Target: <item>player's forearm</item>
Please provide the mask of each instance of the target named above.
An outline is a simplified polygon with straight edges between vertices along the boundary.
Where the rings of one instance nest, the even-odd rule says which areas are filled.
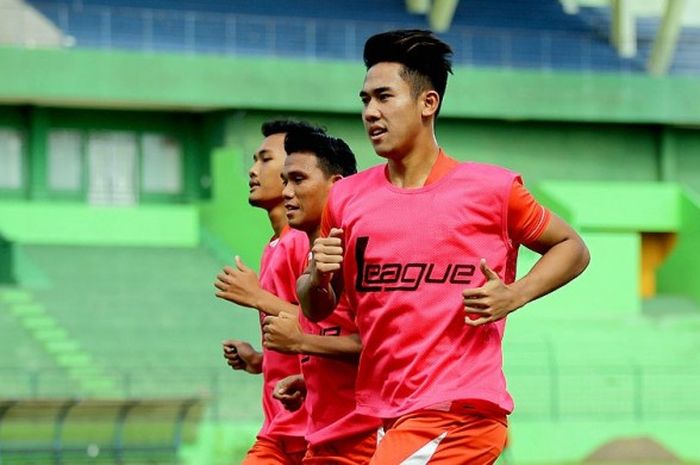
[[[323,284],[313,280],[311,274],[305,273],[297,281],[297,293],[303,313],[308,319],[315,322],[320,321],[326,318],[332,313],[335,308],[337,303],[335,293],[330,283]]]
[[[300,348],[301,353],[307,355],[328,356],[326,357],[357,359],[362,349],[362,345],[358,335],[338,336],[322,336],[318,335],[304,334]]]
[[[516,291],[519,301],[516,309],[559,288],[572,280],[582,273],[588,265],[590,257],[587,247],[578,235],[574,235],[553,246],[543,254],[530,271],[523,277],[509,286]]]
[[[268,315],[277,316],[279,313],[284,312],[290,313],[296,315],[298,312],[298,306],[282,299],[267,291],[261,289],[258,294],[255,300],[254,307],[258,310]]]

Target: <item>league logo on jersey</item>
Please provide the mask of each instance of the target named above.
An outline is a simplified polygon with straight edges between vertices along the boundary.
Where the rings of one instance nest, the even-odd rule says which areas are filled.
[[[415,291],[423,284],[440,284],[448,282],[454,284],[470,284],[477,267],[473,264],[448,264],[444,266],[439,266],[433,263],[410,262],[406,263],[367,263],[365,255],[369,242],[369,236],[363,236],[356,239],[355,257],[357,268],[357,273],[355,287],[358,292],[405,291]]]

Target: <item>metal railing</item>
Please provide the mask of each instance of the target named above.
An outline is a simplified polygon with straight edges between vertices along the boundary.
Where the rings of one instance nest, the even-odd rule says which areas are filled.
[[[79,3],[51,2],[35,2],[40,12],[52,21],[55,27],[44,25],[35,27],[36,10],[0,9],[0,15],[16,17],[10,24],[14,32],[6,30],[3,37],[13,37],[16,45],[33,46],[74,46],[107,49],[125,49],[152,52],[156,51],[297,57],[312,59],[359,59],[365,39],[371,34],[388,29],[406,27],[426,27],[421,21],[414,24],[383,22],[227,14],[216,14],[209,12],[92,6],[83,6]],[[644,51],[635,59],[620,59],[609,44],[608,35],[595,31],[554,31],[527,29],[503,29],[454,26],[444,37],[455,49],[455,61],[460,64],[514,68],[593,70],[635,72],[644,70]],[[683,54],[684,68],[700,72],[700,58],[692,60],[692,54]]]
[[[680,414],[689,418],[700,418],[700,404],[697,400],[697,394],[700,390],[700,367],[689,366],[665,367],[630,365],[552,365],[534,366],[507,366],[506,373],[509,388],[516,402],[516,415],[523,420],[542,421],[612,419],[638,420],[675,418]],[[260,393],[261,377],[238,373],[225,369],[182,367],[173,366],[154,369],[139,368],[113,371],[108,377],[117,390],[110,394],[123,398],[140,397],[187,396],[206,397],[209,401],[209,418],[213,420],[256,421],[260,418]],[[15,367],[0,368],[0,398],[90,397],[91,393],[60,369],[32,370]]]

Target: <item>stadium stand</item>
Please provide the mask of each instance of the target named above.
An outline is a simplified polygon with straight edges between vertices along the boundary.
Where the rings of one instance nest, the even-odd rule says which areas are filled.
[[[214,53],[331,59],[359,59],[365,37],[387,28],[428,28],[426,17],[408,13],[402,0],[377,3],[368,0],[329,2],[296,1],[291,9],[287,4],[268,0],[256,2],[191,1],[175,3],[153,0],[142,2],[123,0],[112,2],[91,0],[78,3],[34,1],[29,2],[45,15],[66,34],[74,38],[78,47],[120,48],[159,51]],[[566,14],[557,0],[504,0],[496,2],[484,0],[459,1],[450,30],[441,35],[455,47],[455,61],[460,64],[490,67],[537,68],[571,70],[643,72],[658,21],[640,20],[640,52],[634,58],[620,58],[610,43],[610,19],[606,8],[582,8],[580,14]],[[700,71],[700,59],[695,55],[700,29],[685,27],[673,72],[685,73]]]
[[[50,285],[40,289],[5,288],[0,295],[0,317],[8,326],[10,337],[0,339],[6,354],[17,354],[17,359],[3,356],[3,365],[13,360],[14,370],[5,367],[5,375],[14,382],[0,384],[0,396],[44,397],[74,394],[128,397],[205,395],[225,403],[214,405],[212,414],[254,420],[260,416],[254,404],[245,409],[220,394],[235,384],[237,391],[254,399],[259,395],[258,378],[234,373],[224,364],[219,343],[226,338],[244,334],[254,335],[258,333],[256,316],[248,311],[235,309],[214,299],[212,281],[222,265],[203,249],[25,246],[20,247],[28,260],[45,274]],[[16,311],[16,307],[39,309],[29,318]],[[235,332],[232,312],[247,312],[235,319]],[[37,323],[38,312],[45,318],[43,326]]]
[[[249,340],[260,347],[257,314],[215,300],[211,283],[224,262],[230,262],[232,246],[252,268],[269,231],[265,218],[246,205],[246,167],[259,138],[260,122],[283,113],[319,121],[357,147],[361,168],[377,162],[359,123],[356,82],[321,89],[321,80],[306,70],[363,75],[359,59],[365,37],[391,27],[428,27],[425,16],[407,14],[404,1],[336,1],[119,0],[29,1],[24,6],[49,18],[61,50],[34,50],[31,34],[46,35],[42,30],[15,28],[12,42],[28,49],[0,49],[0,60],[19,71],[0,78],[0,129],[11,127],[16,138],[3,137],[0,150],[27,142],[15,151],[27,178],[16,190],[0,190],[0,232],[14,240],[17,283],[5,278],[0,286],[0,399],[59,403],[71,398],[111,400],[208,398],[203,424],[211,432],[200,442],[212,460],[196,459],[188,463],[234,463],[225,435],[244,452],[260,424],[260,377],[233,372],[223,363],[219,341],[230,336]],[[491,69],[462,69],[452,78],[450,100],[461,108],[445,113],[439,125],[441,143],[459,158],[501,164],[521,172],[539,199],[580,229],[594,256],[589,270],[574,283],[510,317],[503,351],[508,384],[517,406],[511,419],[513,463],[573,463],[606,441],[624,434],[646,434],[688,459],[698,460],[696,430],[700,411],[699,288],[700,180],[697,83],[691,75],[700,72],[698,28],[684,27],[669,77],[642,76],[659,20],[637,19],[638,53],[634,58],[620,58],[610,43],[610,16],[606,8],[581,7],[576,15],[566,14],[557,0],[461,0],[446,40],[454,46],[457,64]],[[152,131],[159,121],[171,134],[187,134],[183,174],[196,194],[165,199],[141,197],[130,207],[92,206],[87,195],[91,163],[84,148],[78,154],[83,163],[75,192],[54,192],[46,182],[50,133],[67,127],[85,132],[121,129],[137,133]],[[213,109],[219,111],[227,147],[215,151],[193,121]],[[253,72],[291,77],[294,87],[263,88]],[[537,256],[522,250],[519,271],[527,271]],[[47,414],[40,433],[53,434],[54,416]],[[345,107],[328,101],[346,93],[353,100]],[[300,94],[304,104],[280,98],[285,92]],[[157,74],[142,64],[150,59],[165,72]],[[19,429],[0,427],[0,442]],[[259,63],[239,79],[238,66]],[[213,98],[195,92],[211,85]],[[233,98],[221,102],[234,82]],[[115,426],[112,414],[102,432]],[[171,116],[183,124],[168,125]]]

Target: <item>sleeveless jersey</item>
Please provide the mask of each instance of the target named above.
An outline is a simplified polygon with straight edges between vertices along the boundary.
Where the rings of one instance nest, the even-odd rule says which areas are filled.
[[[356,413],[355,389],[357,370],[357,361],[310,355],[302,355],[301,366],[307,389],[306,405],[309,416],[309,424],[306,439],[311,445],[315,445],[346,438],[365,432],[376,431],[380,424],[377,418]],[[304,317],[300,310],[300,323],[305,333],[330,337],[357,334],[354,316],[345,299],[341,299],[339,304],[331,315],[322,322],[314,323]]]
[[[309,249],[308,237],[302,232],[285,227],[280,237],[270,242],[266,247],[262,255],[259,280],[261,287],[282,299],[293,304],[297,304],[296,281],[303,271]],[[298,355],[284,354],[263,348],[263,392],[262,397],[264,417],[264,422],[258,437],[274,440],[280,437],[303,437],[306,430],[307,414],[304,408],[294,412],[287,411],[280,402],[272,397],[275,384],[283,378],[301,372]],[[260,312],[261,327],[265,314]]]
[[[509,413],[513,407],[502,370],[501,344],[506,320],[474,328],[465,324],[462,290],[482,286],[486,280],[478,267],[481,257],[508,284],[515,279],[517,248],[508,238],[507,225],[508,200],[513,183],[520,176],[502,168],[478,163],[460,163],[435,183],[417,189],[402,189],[392,185],[387,179],[385,166],[378,166],[337,182],[331,191],[327,209],[330,224],[344,229],[344,253],[343,270],[344,292],[357,315],[356,320],[363,344],[357,383],[358,412],[392,419],[410,412],[455,400],[470,400]]]

